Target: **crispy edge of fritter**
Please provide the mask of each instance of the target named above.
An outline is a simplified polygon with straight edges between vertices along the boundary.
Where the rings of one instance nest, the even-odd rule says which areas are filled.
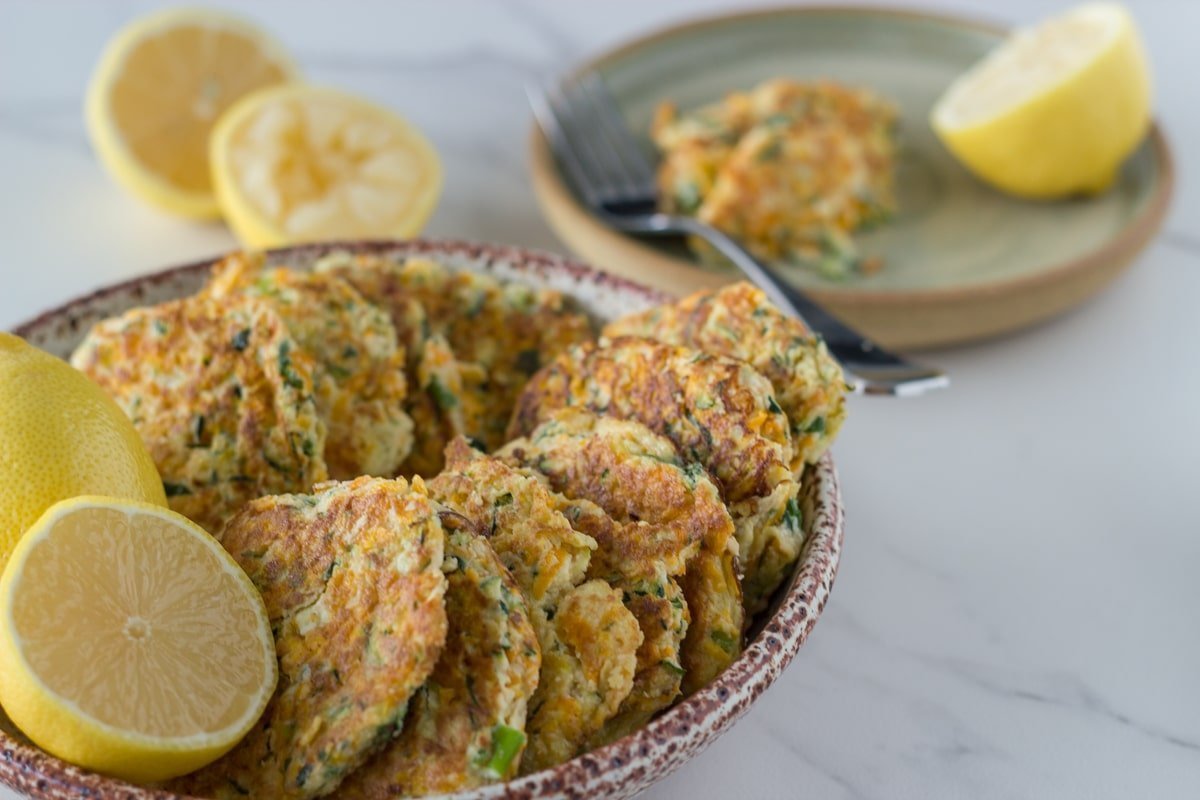
[[[783,314],[757,287],[743,281],[719,289],[699,291],[673,304],[665,305],[623,317],[605,326],[603,336],[642,336],[746,361],[771,382],[779,402],[788,417],[798,453],[803,463],[815,463],[835,438],[845,418],[846,377],[821,338],[813,334],[802,321]]]
[[[539,645],[521,591],[486,539],[464,517],[452,512],[442,512],[443,527],[447,530],[444,567],[447,578],[446,606],[449,628],[443,652],[427,683],[413,696],[402,733],[381,752],[349,776],[338,790],[338,796],[350,800],[380,800],[400,796],[419,796],[456,792],[512,777],[518,768],[525,741],[524,732],[527,704],[537,686],[541,658]]]
[[[430,676],[445,641],[447,621],[443,598],[447,581],[442,573],[443,531],[437,510],[422,483],[364,477],[348,483],[328,483],[316,488],[316,494],[269,497],[250,502],[221,532],[220,540],[262,593],[275,637],[280,670],[279,686],[261,720],[233,750],[206,768],[176,781],[173,787],[184,792],[223,799],[251,796],[289,798],[315,798],[333,791],[345,776],[392,738],[402,722],[409,697]]]
[[[409,386],[405,369],[406,357],[390,314],[369,302],[350,282],[333,273],[291,269],[283,266],[266,267],[262,254],[233,253],[213,266],[211,278],[199,294],[212,297],[250,296],[271,305],[286,323],[295,341],[313,356],[317,404],[329,430],[324,458],[334,479],[350,479],[365,474],[388,477],[397,473],[413,446],[413,422],[404,408]]]
[[[550,486],[570,499],[594,502],[600,513],[567,514],[574,525],[595,538],[599,545],[588,576],[607,579],[622,591],[627,605],[638,619],[644,634],[635,686],[617,718],[610,721],[598,742],[610,741],[636,728],[673,700],[682,687],[689,692],[719,673],[739,653],[744,616],[735,564],[735,526],[714,483],[699,464],[684,465],[672,442],[635,421],[601,417],[573,407],[554,413],[528,437],[511,442],[495,455],[544,474]],[[677,535],[658,536],[655,528],[675,527]],[[686,618],[672,611],[687,596]],[[690,578],[683,575],[685,569],[698,573]]]
[[[335,272],[351,282],[366,298],[390,310],[399,329],[408,303],[415,301],[425,310],[424,336],[442,334],[461,363],[479,366],[487,380],[477,383],[463,403],[481,409],[477,427],[463,433],[482,442],[489,451],[502,445],[511,409],[529,376],[571,344],[594,339],[595,331],[587,316],[568,307],[561,293],[516,282],[504,282],[491,275],[453,269],[427,258],[413,257],[401,262],[368,255],[343,254],[330,256],[317,269]]]
[[[71,358],[71,363],[107,392],[133,421],[162,476],[171,507],[214,533],[246,502],[266,494],[305,490],[328,477],[323,455],[327,431],[314,403],[313,361],[291,339],[284,321],[268,306],[253,300],[192,297],[130,311],[96,324]],[[232,453],[232,462],[225,464],[220,453]],[[228,420],[230,406],[237,410]]]
[[[521,774],[527,774],[559,764],[588,749],[590,741],[616,713],[632,689],[636,670],[636,654],[643,637],[637,621],[624,604],[620,591],[599,580],[591,580],[576,587],[564,596],[552,620],[545,620],[544,625],[554,633],[543,642],[543,667],[538,689],[531,704],[527,729],[529,745],[521,765]]]
[[[559,509],[565,503],[536,478],[477,451],[459,437],[447,449],[447,470],[429,483],[436,498],[483,529],[526,596],[542,652],[542,667],[526,724],[529,745],[521,767],[522,774],[551,766],[576,755],[616,712],[631,690],[642,634],[635,618],[623,605],[621,593],[600,580],[583,583],[595,541],[574,529]]]
[[[775,403],[769,382],[745,362],[644,339],[624,337],[572,348],[534,376],[518,403],[509,429],[513,439],[526,435],[561,408],[573,407],[641,422],[672,441],[684,458],[701,463],[718,483],[735,523],[747,610],[752,614],[762,608],[784,574],[762,558],[797,556],[803,543],[803,529],[791,523],[797,483],[791,464],[790,435],[786,417]]]
[[[702,463],[720,483],[726,499],[733,503],[744,498],[768,494],[790,472],[794,452],[786,417],[774,402],[771,384],[746,363],[648,339],[623,337],[572,348],[534,376],[518,401],[509,430],[509,440],[525,436],[558,409],[575,405],[599,414],[638,421],[671,440],[683,456]]]
[[[714,516],[728,516],[714,485],[715,502],[703,507],[697,505],[694,489],[699,481],[709,482],[702,467],[698,466],[679,480],[673,480],[683,469],[674,445],[639,422],[600,416],[580,408],[565,408],[551,414],[528,436],[513,440],[496,452],[497,457],[517,466],[529,468],[545,476],[552,490],[572,499],[582,498],[593,502],[620,523],[637,527],[634,531],[615,526],[611,531],[599,531],[598,546],[591,568],[598,578],[611,574],[648,575],[651,564],[660,564],[668,576],[682,575],[688,561],[698,549],[707,529],[720,524]]]

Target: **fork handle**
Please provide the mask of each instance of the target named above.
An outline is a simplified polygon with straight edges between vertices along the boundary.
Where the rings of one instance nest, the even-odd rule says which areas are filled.
[[[687,232],[702,237],[730,260],[780,308],[798,318],[824,339],[830,352],[841,364],[848,374],[853,392],[874,395],[913,396],[950,385],[948,376],[939,370],[915,364],[882,348],[835,317],[806,294],[781,278],[771,266],[755,257],[737,241],[715,228],[690,217],[673,217],[672,222]]]

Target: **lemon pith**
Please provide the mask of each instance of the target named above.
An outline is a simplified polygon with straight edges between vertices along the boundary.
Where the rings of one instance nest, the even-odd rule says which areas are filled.
[[[224,217],[246,247],[263,248],[320,239],[406,237],[418,234],[433,211],[442,187],[442,169],[435,150],[420,132],[394,113],[365,100],[326,88],[294,84],[261,90],[237,102],[218,122],[209,144],[214,186]]]
[[[214,760],[235,744],[255,723],[273,692],[277,673],[271,633],[260,595],[230,556],[200,528],[174,512],[149,504],[87,496],[60,502],[47,511],[20,541],[0,580],[0,700],[12,721],[41,748],[74,764],[128,780],[153,781],[184,774]]]
[[[210,182],[207,149],[209,132],[221,113],[239,98],[256,89],[294,79],[298,72],[291,59],[276,41],[244,19],[210,10],[185,8],[162,11],[140,18],[119,32],[106,47],[89,84],[85,107],[86,126],[100,160],[116,181],[141,198],[172,213],[195,218],[211,218],[220,215]]]
[[[0,537],[0,564],[6,559],[21,535],[47,508],[60,500],[83,494],[102,494],[145,501],[166,507],[166,497],[155,465],[131,422],[111,398],[70,365],[24,342],[18,337],[0,331]]]
[[[1029,198],[1044,199],[1102,191],[1114,181],[1119,167],[1144,137],[1150,125],[1150,78],[1145,55],[1132,19],[1123,7],[1108,2],[1081,6],[1030,30],[1018,32],[951,85],[932,110],[931,125],[949,150],[978,177],[1004,191]]]

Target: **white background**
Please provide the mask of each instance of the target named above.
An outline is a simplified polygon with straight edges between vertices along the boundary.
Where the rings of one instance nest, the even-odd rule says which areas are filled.
[[[1199,1],[1132,2],[1156,71],[1157,113],[1175,150],[1180,183],[1165,231],[1126,275],[1096,301],[1054,322],[1002,340],[928,356],[953,372],[953,390],[913,402],[856,398],[837,452],[849,521],[841,571],[829,607],[793,666],[735,730],[647,796],[658,798],[835,798],[1200,797],[1200,229]],[[719,3],[607,2],[241,3],[240,9],[269,27],[296,53],[309,77],[364,94],[398,109],[429,134],[445,158],[447,191],[427,234],[563,249],[539,217],[526,176],[523,85],[636,33],[709,10]],[[4,2],[0,14],[0,330],[101,284],[231,249],[236,243],[222,226],[179,222],[142,205],[107,180],[90,153],[80,117],[84,85],[106,37],[149,5],[121,2]],[[1060,2],[957,0],[927,6],[1024,24],[1066,5]]]

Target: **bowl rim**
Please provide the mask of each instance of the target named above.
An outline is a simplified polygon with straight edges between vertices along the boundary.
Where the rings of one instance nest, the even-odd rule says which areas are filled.
[[[591,796],[588,790],[601,790],[623,798],[670,774],[726,731],[777,678],[797,653],[822,612],[836,576],[843,537],[844,517],[836,468],[828,452],[811,469],[813,513],[808,538],[790,582],[777,593],[775,603],[761,618],[762,626],[733,664],[704,688],[683,699],[638,730],[621,739],[546,770],[446,797],[507,799],[547,797],[570,791],[571,796]],[[580,283],[581,292],[590,285],[638,295],[655,303],[670,299],[667,294],[565,257],[534,249],[457,240],[397,240],[341,241],[299,245],[265,251],[269,258],[313,259],[332,251],[456,257],[474,261],[482,270],[503,262],[519,272],[541,275],[563,272]],[[79,768],[0,730],[0,782],[32,797],[68,799],[86,790],[88,796],[137,800],[176,800],[186,796],[124,782]],[[209,269],[221,255],[145,274],[83,294],[12,328],[24,339],[106,297],[183,277]]]

